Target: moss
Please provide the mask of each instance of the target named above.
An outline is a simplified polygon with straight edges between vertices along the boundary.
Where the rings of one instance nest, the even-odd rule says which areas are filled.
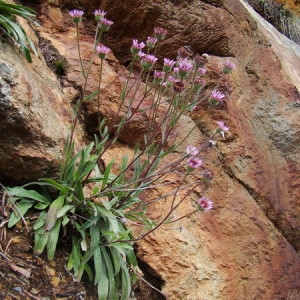
[[[61,55],[60,54],[56,48],[51,44],[51,42],[40,37],[39,38],[39,47],[42,52],[48,66],[58,77],[62,77],[62,76],[66,75],[66,73],[68,66],[66,58]]]

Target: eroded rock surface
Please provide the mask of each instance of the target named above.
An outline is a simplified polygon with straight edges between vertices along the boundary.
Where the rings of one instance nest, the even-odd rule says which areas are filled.
[[[297,252],[300,248],[300,161],[299,152],[300,134],[299,63],[298,46],[284,48],[285,56],[280,56],[282,38],[271,39],[266,28],[249,13],[242,3],[234,0],[214,1],[138,1],[101,1],[101,8],[108,11],[107,17],[115,22],[105,40],[121,63],[128,63],[130,59],[129,49],[133,38],[144,39],[152,34],[154,26],[166,27],[170,34],[158,50],[162,57],[176,58],[178,48],[184,44],[189,44],[195,53],[206,53],[210,55],[208,67],[211,74],[216,74],[228,55],[237,67],[226,82],[229,97],[226,104],[206,116],[199,122],[204,107],[196,108],[192,118],[199,123],[199,128],[189,142],[204,141],[215,128],[217,120],[223,120],[230,128],[230,136],[217,144],[216,150],[203,153],[205,165],[216,175],[211,184],[197,188],[175,218],[191,210],[191,201],[204,194],[214,200],[214,210],[193,215],[189,218],[165,227],[138,244],[139,258],[144,261],[145,273],[148,269],[163,282],[162,291],[170,299],[300,299],[300,260]],[[39,30],[43,38],[50,41],[69,64],[66,76],[62,81],[62,89],[53,89],[58,85],[53,75],[43,75],[44,68],[27,65],[14,52],[12,60],[7,58],[12,49],[4,45],[1,53],[1,116],[6,121],[1,123],[1,175],[5,178],[17,178],[28,180],[43,174],[44,170],[55,165],[55,154],[60,151],[64,133],[70,118],[68,103],[76,98],[74,84],[82,81],[76,49],[75,32],[66,10],[76,7],[94,9],[91,2],[86,8],[83,2],[62,1],[51,5],[46,3],[39,5],[43,27]],[[105,64],[103,81],[106,87],[101,98],[101,114],[111,116],[118,106],[124,68],[119,65],[112,54]],[[92,47],[91,22],[81,26],[83,58],[88,58]],[[90,133],[95,131],[97,103],[92,102],[85,106],[86,115],[82,117]],[[159,202],[149,212],[158,215],[167,209],[167,203]],[[121,157],[122,147],[116,147],[108,153],[113,157]],[[89,81],[88,90],[93,91],[97,86],[97,79]],[[36,164],[24,163],[28,156]],[[43,86],[36,84],[36,76]],[[23,150],[31,154],[22,155]]]

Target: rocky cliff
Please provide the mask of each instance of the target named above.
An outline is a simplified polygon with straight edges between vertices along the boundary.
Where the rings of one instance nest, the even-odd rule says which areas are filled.
[[[104,39],[105,44],[112,48],[113,52],[105,64],[103,81],[108,86],[104,92],[101,105],[101,113],[109,117],[117,107],[124,69],[130,58],[129,49],[133,38],[145,39],[152,34],[154,25],[168,28],[168,37],[157,50],[162,57],[175,58],[180,45],[189,45],[194,53],[207,53],[209,57],[208,67],[212,75],[217,74],[215,70],[229,57],[237,66],[223,88],[229,96],[225,106],[209,114],[199,123],[198,130],[191,138],[193,142],[205,140],[220,118],[230,127],[230,136],[217,144],[215,151],[204,153],[205,163],[214,173],[214,178],[205,189],[206,194],[214,201],[214,209],[204,214],[196,214],[150,236],[138,244],[138,254],[143,271],[169,299],[300,299],[300,259],[298,253],[300,249],[300,96],[300,48],[265,22],[242,0],[198,1],[147,1],[143,0],[113,1],[38,1],[34,2],[41,23],[35,43],[40,43],[40,58],[35,58],[33,64],[28,64],[9,44],[0,43],[0,114],[1,118],[0,153],[0,181],[9,184],[23,183],[44,176],[52,176],[56,173],[65,135],[70,127],[72,115],[72,104],[78,95],[77,87],[81,80],[75,42],[75,30],[68,15],[68,9],[79,8],[86,10],[87,22],[81,27],[83,58],[89,57],[92,40],[92,10],[100,6],[115,23]],[[87,105],[81,119],[83,127],[76,133],[78,146],[94,130],[95,108],[92,103]],[[58,76],[47,66],[53,57],[64,64],[64,75]],[[123,144],[109,152],[110,156],[117,157],[130,148]],[[193,118],[196,122],[203,112],[200,108],[193,112]],[[151,208],[156,212],[165,209],[161,203]],[[129,128],[126,136],[135,135],[137,128]],[[88,89],[92,92],[97,82],[90,81]],[[188,202],[181,210],[188,212],[191,206]],[[33,40],[35,35],[32,29],[28,28]],[[124,138],[122,143],[131,143]]]

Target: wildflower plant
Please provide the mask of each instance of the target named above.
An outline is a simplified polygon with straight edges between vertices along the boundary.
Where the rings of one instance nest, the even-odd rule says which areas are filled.
[[[99,130],[93,141],[76,153],[74,143],[75,129],[85,101],[96,101],[99,109],[101,98],[101,84],[104,61],[111,49],[101,44],[101,36],[114,23],[105,18],[106,13],[101,10],[94,10],[97,25],[90,63],[86,67],[81,61],[78,23],[82,21],[83,11],[75,10],[69,12],[77,29],[77,44],[83,79],[83,86],[70,136],[67,139],[61,163],[60,175],[59,179],[45,178],[21,187],[7,188],[8,201],[15,207],[10,217],[8,227],[12,226],[22,219],[28,210],[33,207],[41,211],[33,227],[35,235],[34,252],[38,255],[46,250],[49,260],[54,258],[58,242],[64,231],[69,233],[71,247],[67,267],[79,281],[85,272],[96,285],[99,299],[128,299],[132,285],[136,278],[135,271],[138,266],[134,250],[134,243],[142,239],[163,226],[180,220],[197,212],[212,209],[214,203],[204,195],[193,204],[194,209],[186,215],[175,217],[181,204],[192,198],[193,189],[212,177],[212,173],[205,169],[205,160],[201,155],[201,151],[210,144],[203,146],[187,145],[185,151],[180,150],[188,137],[197,125],[180,141],[173,143],[178,124],[183,116],[188,115],[201,102],[206,100],[209,109],[224,102],[225,95],[218,90],[214,90],[209,97],[202,96],[204,81],[206,57],[197,56],[193,59],[180,57],[176,60],[164,57],[162,70],[155,69],[158,59],[152,52],[157,44],[166,37],[167,31],[162,28],[154,28],[154,35],[143,42],[133,39],[131,49],[132,61],[128,68],[128,79],[124,84],[120,97],[119,108],[111,122],[98,116]],[[112,159],[102,171],[98,166],[98,162],[117,140],[126,126],[138,117],[141,112],[145,113],[147,120],[147,127],[141,140],[137,140],[132,157],[124,156],[115,170],[116,162]],[[91,67],[97,56],[100,60],[98,89],[91,95],[87,95],[86,87],[89,79]],[[151,219],[146,212],[149,205],[165,199],[165,213],[158,219]],[[154,188],[163,191],[163,187],[170,184],[167,180],[171,174],[176,174],[181,180],[172,182],[174,189],[157,198],[150,193]],[[48,187],[57,194],[55,198],[28,188],[33,184]],[[140,72],[133,83],[129,79],[133,77],[133,65],[140,62]],[[221,121],[214,135],[229,130]],[[174,159],[167,159],[175,151],[181,153]],[[150,100],[148,105],[144,105],[145,99]],[[143,89],[143,96],[136,92]]]

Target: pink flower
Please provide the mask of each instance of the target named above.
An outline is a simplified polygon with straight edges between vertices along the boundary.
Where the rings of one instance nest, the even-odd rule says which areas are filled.
[[[198,90],[204,87],[206,83],[206,82],[203,78],[197,77],[196,77],[194,81],[194,86],[196,90]]]
[[[193,169],[195,169],[199,168],[202,164],[202,160],[200,158],[196,157],[190,157],[187,162],[188,166],[189,167]]]
[[[103,45],[98,45],[96,48],[96,50],[98,54],[100,59],[105,59],[106,56],[110,50],[111,49]]]
[[[210,104],[215,106],[218,105],[218,104],[223,102],[223,98],[226,96],[221,92],[216,90],[213,90],[211,93],[211,95],[209,99],[209,102]]]
[[[218,121],[217,123],[220,130],[224,131],[228,131],[229,129],[230,128],[226,127],[223,121]]]
[[[177,79],[172,76],[168,76],[166,82],[162,83],[162,86],[166,87],[170,87],[175,83],[177,82]]]
[[[79,10],[75,9],[70,11],[69,12],[70,15],[73,19],[74,23],[75,23],[79,24],[77,23],[81,22],[81,19],[84,13],[82,10]]]
[[[154,48],[156,43],[157,43],[158,39],[157,41],[157,38],[153,37],[148,37],[146,43],[147,47],[150,49]]]
[[[147,70],[152,68],[155,63],[155,62],[159,59],[153,55],[149,54],[145,54],[142,58],[141,63],[143,67],[143,68]]]
[[[154,78],[154,82],[157,83],[161,83],[165,76],[165,72],[158,70],[154,70],[154,75],[153,73]]]
[[[134,54],[138,54],[138,52],[142,50],[145,46],[145,43],[141,42],[140,44],[137,39],[133,39],[133,43],[131,48],[131,52]]]
[[[202,197],[198,200],[198,205],[204,210],[209,210],[213,208],[213,202],[208,198],[204,196]]]
[[[175,61],[167,58],[164,58],[164,63],[163,70],[166,72],[170,72],[175,64]]]
[[[204,75],[206,73],[206,69],[202,68],[198,68],[198,72],[200,75]]]
[[[187,59],[181,59],[178,61],[179,75],[182,78],[186,77],[187,73],[191,70],[193,69],[193,64]]]
[[[191,156],[197,156],[199,154],[199,150],[194,146],[192,145],[188,145],[186,148],[186,154],[187,154]]]
[[[171,76],[168,76],[167,80],[172,83],[176,82],[177,81],[175,77],[174,79],[174,77],[170,75]]]
[[[227,60],[224,65],[223,68],[223,72],[224,74],[228,74],[232,72],[233,69],[235,69],[235,64],[228,60]]]
[[[143,58],[146,54],[144,52],[140,51],[137,53],[137,55],[139,58]]]
[[[154,77],[161,79],[163,79],[165,75],[165,73],[164,72],[159,70],[155,70],[154,73]]]
[[[155,27],[154,30],[154,35],[157,39],[158,40],[160,41],[165,39],[166,34],[168,33],[166,29],[158,27]]]
[[[187,72],[193,69],[193,64],[187,59],[180,59],[178,64],[179,70],[181,70]]]
[[[104,17],[106,14],[106,12],[99,9],[97,10],[95,10],[94,13],[96,21],[98,21],[103,18],[104,18]]]
[[[103,31],[108,31],[110,27],[113,23],[113,22],[105,18],[101,18],[99,21],[99,28]]]

